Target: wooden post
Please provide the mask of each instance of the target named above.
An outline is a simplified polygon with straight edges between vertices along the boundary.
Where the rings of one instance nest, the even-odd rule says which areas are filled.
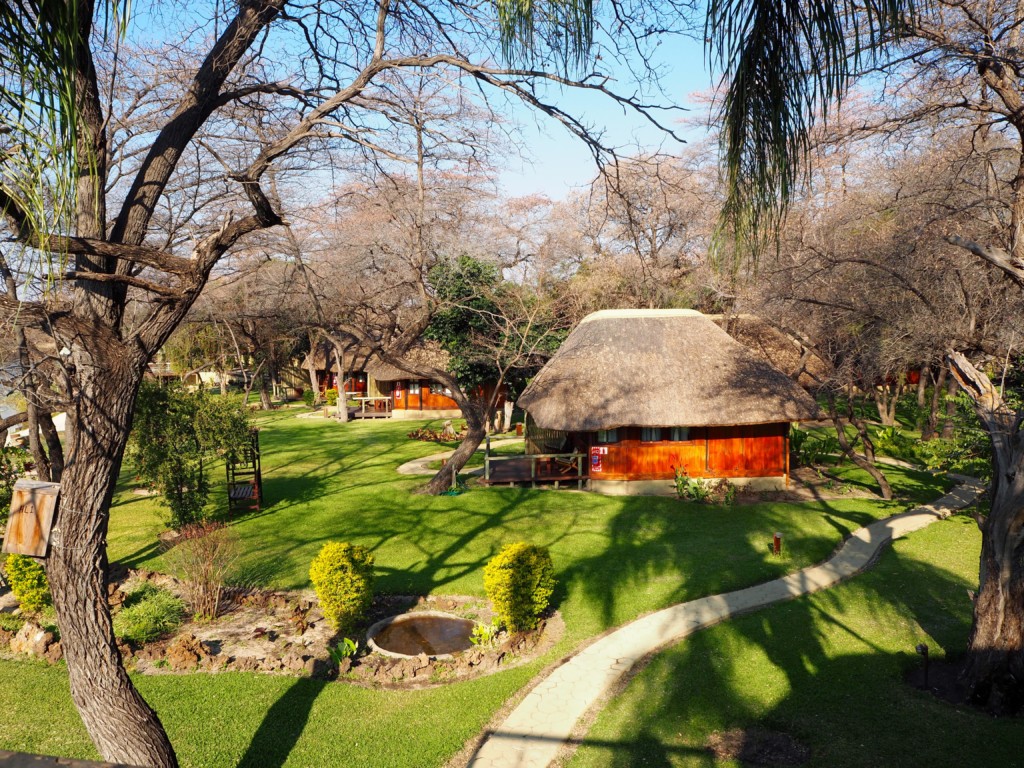
[[[485,449],[485,483],[489,483],[490,477],[490,437],[489,434],[486,438]]]
[[[531,456],[531,487],[536,489],[536,456]]]
[[[582,490],[582,474],[583,458],[583,454],[576,454],[577,458],[577,484],[578,490]]]
[[[786,485],[787,491],[790,486],[790,427],[786,432],[784,441],[785,461]]]

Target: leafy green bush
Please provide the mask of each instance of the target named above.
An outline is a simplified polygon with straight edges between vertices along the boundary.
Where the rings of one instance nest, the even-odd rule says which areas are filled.
[[[348,631],[357,625],[364,617],[371,604],[374,575],[373,571],[374,557],[366,547],[337,542],[327,542],[311,563],[310,576],[326,619],[336,631]]]
[[[26,619],[21,616],[17,616],[13,614],[4,612],[0,612],[0,630],[17,633],[25,623]]]
[[[177,386],[166,386],[144,383],[140,389],[128,453],[139,474],[161,491],[170,511],[170,526],[177,530],[191,523],[201,521],[209,490],[208,478],[203,465],[215,454],[230,462],[251,443],[249,412],[237,398],[214,397],[202,391],[189,393]]]
[[[315,405],[316,396],[315,392],[311,389],[307,389],[303,391],[302,398],[303,401],[306,406],[311,408]]]
[[[790,448],[793,466],[811,467],[821,464],[827,456],[838,453],[840,449],[838,438],[833,435],[824,435],[803,431],[794,427],[790,433]]]
[[[484,568],[484,583],[485,591],[499,620],[511,631],[517,632],[536,628],[538,617],[547,609],[555,584],[552,560],[547,548],[520,542],[505,546]]]
[[[331,388],[326,390],[325,396],[326,398],[326,403],[329,407],[333,407],[338,404],[339,394],[337,388]]]
[[[0,448],[0,536],[5,529],[8,517],[15,482],[24,473],[25,465],[29,460],[29,453],[22,448],[10,447],[8,448]]]
[[[10,587],[22,610],[27,613],[37,613],[41,611],[52,603],[47,577],[43,566],[30,557],[12,554],[6,559],[5,570]]]
[[[122,608],[113,618],[114,632],[118,638],[140,644],[152,641],[175,630],[181,623],[185,610],[184,602],[166,590],[145,583],[129,593]]]
[[[737,486],[725,479],[693,478],[682,468],[676,468],[674,482],[676,492],[679,499],[684,501],[708,504],[718,504],[732,507],[737,494]]]

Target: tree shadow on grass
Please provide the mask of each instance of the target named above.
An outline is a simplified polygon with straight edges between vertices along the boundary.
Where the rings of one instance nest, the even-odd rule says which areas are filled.
[[[301,678],[296,680],[268,710],[239,763],[237,768],[278,768],[284,764],[301,736],[315,701],[327,683],[320,680]]]
[[[855,768],[880,765],[939,768],[967,765],[1024,766],[1019,747],[1019,720],[999,722],[979,713],[951,707],[904,683],[906,671],[919,663],[912,648],[923,638],[946,651],[956,651],[966,640],[970,617],[964,593],[966,579],[936,561],[924,560],[906,550],[885,549],[877,567],[836,588],[738,617],[689,637],[656,657],[631,682],[582,741],[586,765],[629,766],[656,762],[684,747],[700,752],[713,732],[762,728],[787,735],[811,749],[810,765]],[[943,550],[932,547],[930,559]],[[686,765],[706,764],[695,759]]]

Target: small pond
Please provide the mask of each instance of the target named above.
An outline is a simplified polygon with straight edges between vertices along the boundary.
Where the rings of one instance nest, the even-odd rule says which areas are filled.
[[[425,654],[434,657],[442,657],[469,649],[472,645],[470,638],[475,621],[436,611],[421,611],[391,617],[375,624],[368,632],[368,644],[371,649],[388,656],[409,657]]]

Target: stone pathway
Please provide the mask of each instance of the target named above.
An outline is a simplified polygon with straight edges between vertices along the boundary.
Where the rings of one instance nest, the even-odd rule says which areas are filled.
[[[588,646],[556,669],[534,687],[504,721],[488,735],[469,763],[472,768],[541,768],[550,764],[568,739],[577,721],[635,664],[649,654],[730,617],[833,586],[870,566],[885,543],[924,527],[975,501],[985,486],[973,478],[951,476],[961,484],[937,501],[856,530],[828,561],[760,585],[679,604],[635,620]]]
[[[402,475],[433,475],[438,471],[429,467],[431,463],[447,458],[454,452],[453,448],[443,452],[434,454],[409,461],[399,466],[396,471]],[[508,444],[524,441],[522,437],[492,439],[491,445]],[[484,471],[482,467],[460,471],[460,475],[482,475]],[[476,452],[481,452],[483,448],[478,448]]]

